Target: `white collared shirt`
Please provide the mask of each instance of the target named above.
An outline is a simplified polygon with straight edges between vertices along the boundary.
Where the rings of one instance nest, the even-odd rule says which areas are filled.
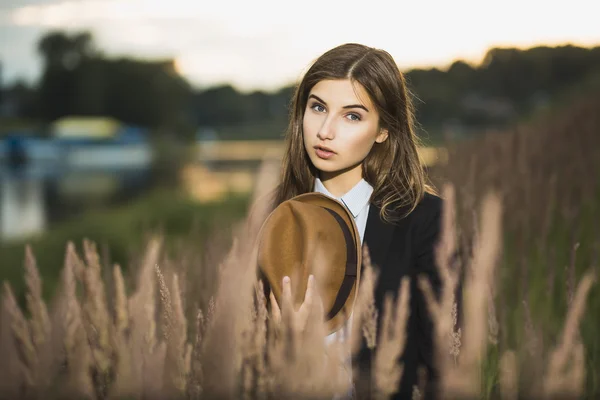
[[[361,245],[363,243],[368,214],[370,206],[369,200],[374,189],[369,183],[362,179],[349,191],[341,197],[337,197],[331,194],[325,187],[320,179],[316,177],[314,187],[314,191],[324,194],[341,202],[346,205],[346,206],[353,216],[360,235]]]
[[[369,201],[374,189],[369,183],[362,179],[349,191],[341,197],[337,197],[331,194],[325,187],[320,179],[316,178],[314,186],[314,191],[324,194],[343,203],[352,214],[360,236],[361,246],[363,242],[370,205]],[[326,343],[331,343],[336,340],[345,341],[349,338],[352,321],[352,313],[347,322],[342,328],[326,337]],[[349,375],[350,379],[352,379],[351,357],[348,353],[346,363],[346,371]]]

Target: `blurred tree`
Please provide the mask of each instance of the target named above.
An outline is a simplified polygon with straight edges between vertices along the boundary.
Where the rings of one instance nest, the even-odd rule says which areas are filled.
[[[34,118],[36,114],[36,92],[34,88],[21,79],[11,85],[3,89],[3,97],[1,107],[2,114],[9,117],[24,118]]]
[[[218,127],[286,119],[287,115],[287,106],[294,88],[284,88],[275,93],[267,93],[260,91],[255,91],[247,94],[238,92],[232,85],[222,85],[196,92],[193,96],[192,105],[192,112],[195,121],[198,125]]]
[[[38,44],[38,51],[41,55],[46,68],[60,68],[72,70],[87,58],[98,56],[94,47],[92,35],[88,32],[77,33],[71,36],[61,31],[52,31],[42,37]]]
[[[127,123],[170,131],[189,125],[185,111],[190,100],[191,89],[188,83],[176,73],[172,60],[160,61],[143,61],[124,58],[115,60],[104,57],[96,48],[90,33],[77,33],[70,36],[65,33],[53,31],[41,38],[38,44],[38,50],[44,61],[44,70],[39,87],[39,105],[40,115],[44,120],[49,121],[68,115],[107,115]]]
[[[185,111],[190,100],[191,89],[188,83],[176,73],[172,61],[152,62],[146,62],[127,59],[122,59],[114,61],[105,61],[106,80],[107,86],[106,92],[105,113],[121,120],[135,124],[168,130],[178,128],[187,123]]]
[[[244,110],[245,103],[241,94],[234,88],[230,85],[225,85],[210,88],[195,94],[194,99],[194,106],[196,122],[202,125],[210,125],[217,126],[241,124],[247,122],[249,113]]]
[[[201,90],[192,90],[187,81],[177,74],[171,60],[154,62],[129,59],[108,59],[97,49],[90,34],[85,32],[70,35],[54,30],[41,38],[38,44],[38,50],[44,62],[44,71],[38,90],[38,109],[42,118],[47,121],[69,114],[88,115],[108,115],[129,123],[160,129],[165,133],[182,126],[191,132],[198,126],[221,128],[256,126],[283,126],[289,111],[289,105],[295,89],[293,84],[273,93],[258,91],[243,94],[230,85],[222,85]],[[515,119],[533,112],[578,83],[583,82],[595,71],[600,70],[600,47],[586,48],[571,46],[548,47],[539,46],[524,50],[513,48],[494,48],[489,50],[480,65],[472,65],[462,61],[455,61],[446,69],[412,69],[405,72],[409,88],[413,95],[417,119],[424,127],[452,126],[478,129],[488,126],[500,126],[512,123]],[[281,133],[279,129],[273,129],[273,137],[279,137]]]
[[[483,87],[489,95],[507,97],[517,105],[525,107],[532,96],[540,92],[552,95],[583,78],[592,71],[600,67],[600,62],[593,57],[593,50],[569,45],[552,48],[545,46],[536,47],[526,50],[522,50],[514,48],[495,48],[488,51],[482,63],[479,85]]]
[[[458,95],[450,80],[445,72],[437,68],[430,69],[414,69],[410,70],[405,73],[409,90],[412,92],[417,120],[422,123],[426,123],[429,121],[442,121],[456,115],[457,105],[456,100]],[[450,99],[455,99],[454,101],[447,101]]]
[[[467,63],[463,61],[456,61],[448,68],[446,79],[449,80],[455,91],[460,91],[465,92],[473,89],[473,79],[477,72],[476,68]]]

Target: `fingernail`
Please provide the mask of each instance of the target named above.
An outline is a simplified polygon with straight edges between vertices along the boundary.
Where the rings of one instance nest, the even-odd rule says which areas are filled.
[[[314,275],[310,274],[312,275],[309,275],[309,281],[311,284],[314,280]]]
[[[288,283],[290,282],[290,278],[288,276],[284,276],[283,281],[283,283]]]

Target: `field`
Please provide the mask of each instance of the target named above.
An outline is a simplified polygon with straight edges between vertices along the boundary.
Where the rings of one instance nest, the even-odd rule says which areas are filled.
[[[293,320],[285,319],[278,325],[268,317],[260,291],[255,285],[252,244],[262,217],[259,205],[250,218],[233,225],[234,217],[204,228],[221,228],[200,241],[193,234],[172,245],[165,232],[145,231],[144,225],[123,221],[120,229],[148,233],[143,253],[134,253],[125,265],[106,265],[93,242],[67,246],[69,232],[61,236],[66,253],[56,290],[43,292],[42,285],[59,277],[59,272],[44,264],[45,252],[33,245],[34,254],[28,253],[21,281],[13,273],[3,295],[0,356],[3,360],[0,387],[3,398],[330,398],[349,389],[347,376],[340,372],[339,360],[345,347],[338,345],[323,349],[324,333],[312,309],[310,328],[299,333]],[[448,146],[448,163],[431,168],[432,178],[448,205],[438,257],[445,289],[440,300],[431,297],[428,304],[435,318],[437,351],[442,375],[440,390],[444,398],[511,399],[597,398],[600,394],[600,294],[597,287],[600,208],[600,100],[595,92],[542,117],[507,132],[490,132],[474,140]],[[408,290],[382,310],[387,326],[377,327],[373,319],[372,294],[377,277],[376,266],[367,265],[354,311],[355,321],[349,351],[363,334],[375,348],[372,398],[390,398],[403,369],[394,360],[403,351]],[[272,186],[278,172],[278,165],[265,165],[256,187],[254,200]],[[422,386],[414,388],[413,398],[422,398]],[[146,207],[138,215],[152,214],[156,208]],[[462,255],[457,262],[450,262],[456,250]],[[419,285],[428,294],[426,280]],[[236,202],[238,211],[247,204]],[[456,298],[456,286],[462,289]]]

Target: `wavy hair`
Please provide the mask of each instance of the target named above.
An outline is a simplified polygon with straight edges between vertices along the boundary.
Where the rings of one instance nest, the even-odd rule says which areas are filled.
[[[390,54],[385,51],[358,44],[350,43],[333,48],[322,55],[312,64],[297,87],[292,101],[288,126],[285,137],[285,152],[283,156],[280,181],[274,192],[273,207],[300,194],[313,191],[314,182],[318,172],[310,160],[303,143],[303,119],[310,91],[319,81],[328,80],[348,79],[363,86],[379,113],[379,129],[388,129],[388,137],[383,143],[375,143],[372,149],[363,162],[363,177],[374,189],[370,202],[381,208],[380,217],[389,223],[393,221],[394,211],[405,210],[399,217],[403,217],[413,211],[426,192],[434,193],[434,189],[429,185],[417,150],[420,142],[414,130],[413,107],[404,77]]]

